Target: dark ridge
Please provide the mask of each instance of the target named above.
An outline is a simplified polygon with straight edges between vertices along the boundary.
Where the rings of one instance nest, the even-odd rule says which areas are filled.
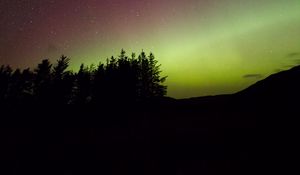
[[[296,66],[288,70],[282,71],[271,75],[265,79],[261,80],[247,88],[237,93],[237,95],[246,96],[252,96],[260,98],[265,98],[270,97],[270,98],[279,96],[283,98],[288,98],[294,96],[294,97],[299,96],[300,92],[299,90],[300,84],[299,80],[300,74],[300,66]]]

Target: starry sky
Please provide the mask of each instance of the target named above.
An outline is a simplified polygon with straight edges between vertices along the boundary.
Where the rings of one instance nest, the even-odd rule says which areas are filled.
[[[229,93],[238,91],[275,72],[289,68],[300,63],[300,0],[294,0],[158,0],[0,0],[0,64],[8,64],[14,67],[24,68],[36,65],[44,58],[55,61],[62,53],[71,58],[71,69],[77,70],[81,63],[89,64],[103,62],[112,55],[118,55],[123,47],[128,53],[144,51],[154,53],[160,64],[162,64],[163,75],[167,75],[168,96],[178,98]]]

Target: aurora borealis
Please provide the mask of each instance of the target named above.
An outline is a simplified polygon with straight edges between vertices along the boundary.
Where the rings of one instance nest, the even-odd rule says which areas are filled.
[[[163,74],[167,76],[168,96],[178,98],[228,93],[233,93],[246,87],[258,80],[280,70],[286,69],[300,62],[300,0],[173,0],[62,0],[0,0],[0,64],[9,64],[15,67],[30,67],[39,63],[41,59],[48,58],[54,62],[62,53],[71,58],[71,69],[78,69],[81,62],[87,64],[102,62],[112,55],[117,55],[123,47],[128,53],[133,52],[139,53],[142,49],[148,52],[153,52],[162,66]]]

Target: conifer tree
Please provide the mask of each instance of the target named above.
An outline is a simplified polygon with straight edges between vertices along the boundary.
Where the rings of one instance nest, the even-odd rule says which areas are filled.
[[[66,70],[68,69],[70,59],[63,55],[57,60],[57,64],[53,67],[53,77],[51,94],[51,98],[52,104],[65,104],[70,103],[70,99],[72,95],[72,91],[73,87],[74,79],[72,72]]]
[[[76,76],[75,84],[74,89],[75,87],[75,96],[74,103],[77,104],[84,104],[88,102],[88,97],[90,96],[91,92],[91,71],[87,68],[89,67],[85,67],[82,63],[78,72],[75,76]]]
[[[52,76],[51,78],[52,73],[51,71],[52,65],[48,59],[44,59],[40,64],[38,64],[37,68],[34,70],[35,74],[34,86],[33,93],[36,100],[38,102],[42,104],[49,102],[50,96],[51,95],[49,92],[50,89],[52,84],[51,85]]]
[[[10,66],[6,66],[2,65],[0,68],[0,102],[4,103],[5,100],[7,100],[7,94],[9,89],[9,85],[11,77],[12,71],[13,71],[11,67]]]

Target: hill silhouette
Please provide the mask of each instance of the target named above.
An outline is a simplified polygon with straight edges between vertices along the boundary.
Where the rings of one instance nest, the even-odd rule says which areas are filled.
[[[266,78],[237,93],[229,95],[222,95],[202,97],[198,97],[178,100],[177,109],[181,109],[182,113],[182,121],[187,120],[192,125],[197,125],[195,121],[202,119],[198,123],[199,125],[204,123],[205,126],[221,128],[231,131],[230,135],[223,134],[223,137],[231,141],[230,146],[237,150],[230,152],[233,153],[239,150],[243,153],[247,149],[248,160],[252,160],[249,167],[241,174],[249,173],[253,170],[252,174],[276,173],[280,172],[285,173],[293,171],[295,167],[292,158],[297,149],[295,138],[297,137],[298,129],[298,117],[299,115],[298,102],[300,95],[300,83],[299,79],[300,75],[300,66],[296,66],[288,70],[273,74]]]
[[[178,100],[162,96],[136,102],[121,101],[121,103],[111,103],[105,104],[101,102],[91,103],[78,103],[71,105],[52,106],[48,104],[37,106],[32,104],[23,106],[15,105],[2,108],[1,128],[0,137],[2,145],[1,156],[8,174],[67,174],[262,174],[281,173],[288,174],[296,168],[295,163],[292,159],[298,148],[297,144],[298,116],[297,101],[299,97],[299,87],[300,65],[292,69],[274,74],[242,91],[231,95],[212,96]],[[82,91],[75,91],[78,95],[75,99],[81,102],[89,102],[88,92],[93,92],[86,89],[86,71],[83,66],[80,75],[81,79],[75,83],[85,82],[81,84]],[[43,62],[39,67],[49,67],[49,63]],[[105,100],[110,96],[101,95]],[[40,73],[44,75],[48,73]]]
[[[240,92],[236,94],[240,98],[247,98],[244,100],[253,101],[259,104],[272,107],[277,106],[281,106],[281,108],[285,108],[290,109],[297,106],[296,102],[300,96],[300,90],[299,92],[300,84],[299,80],[300,74],[300,66],[296,66],[292,68],[272,75],[271,75],[265,79],[260,81]]]
[[[279,95],[283,97],[289,97],[294,96],[294,97],[300,94],[299,89],[300,84],[298,80],[300,75],[300,66],[295,66],[293,68],[273,74],[268,77],[241,91],[237,93],[240,94],[244,94],[253,95],[259,97],[277,96]]]
[[[259,81],[248,87],[234,94],[221,95],[200,97],[196,97],[185,99],[178,99],[182,104],[186,103],[189,105],[205,105],[203,104],[223,102],[225,106],[227,102],[234,103],[232,104],[238,105],[239,108],[250,107],[258,108],[261,110],[274,106],[281,106],[280,110],[284,110],[288,108],[292,108],[297,105],[296,101],[300,98],[300,81],[298,80],[300,76],[300,66],[295,66],[293,68],[273,74],[264,79]]]

